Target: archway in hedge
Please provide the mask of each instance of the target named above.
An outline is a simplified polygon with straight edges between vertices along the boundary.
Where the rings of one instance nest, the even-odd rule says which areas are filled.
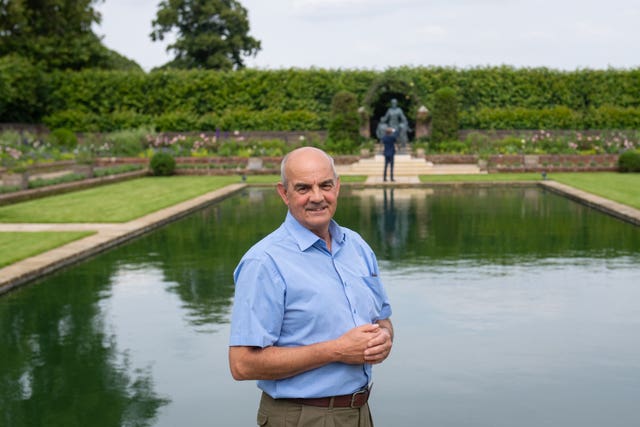
[[[369,130],[371,138],[376,138],[376,130],[381,117],[385,114],[390,105],[391,100],[395,98],[398,102],[398,106],[402,109],[409,123],[409,127],[413,130],[408,135],[410,141],[414,139],[414,135],[416,113],[421,104],[414,87],[412,83],[396,77],[384,76],[372,83],[362,103],[369,115]]]

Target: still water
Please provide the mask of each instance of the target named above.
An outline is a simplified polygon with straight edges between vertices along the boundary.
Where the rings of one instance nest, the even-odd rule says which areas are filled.
[[[396,338],[393,354],[384,364],[375,367],[372,409],[377,426],[484,426],[489,427],[590,426],[627,427],[640,425],[637,404],[640,390],[640,229],[537,188],[343,189],[336,219],[342,224],[359,231],[378,254],[384,280],[393,306]],[[253,382],[233,382],[227,369],[228,322],[233,293],[232,271],[245,249],[281,223],[286,211],[273,190],[250,189],[153,233],[0,298],[0,426],[254,426],[259,393]]]

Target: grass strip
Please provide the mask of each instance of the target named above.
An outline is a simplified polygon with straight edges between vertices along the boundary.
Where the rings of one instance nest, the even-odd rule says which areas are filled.
[[[50,250],[68,243],[90,235],[95,234],[95,232],[0,232],[0,268],[37,254]]]
[[[554,173],[549,175],[549,179],[552,179],[556,181],[573,187],[635,208],[640,209],[640,173],[592,172],[594,173]]]
[[[496,174],[463,174],[441,175],[420,175],[419,177],[420,181],[425,183],[432,182],[496,182],[519,181],[535,181],[543,179],[540,173],[498,173]]]
[[[0,207],[0,223],[84,223],[99,222],[110,223],[125,222],[190,199],[233,183],[241,182],[239,176],[209,176],[203,177],[174,176],[170,177],[147,177],[34,200]]]

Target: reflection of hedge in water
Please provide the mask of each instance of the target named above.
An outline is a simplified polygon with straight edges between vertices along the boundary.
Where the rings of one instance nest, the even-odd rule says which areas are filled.
[[[433,194],[418,190],[410,202],[396,203],[397,216],[407,223],[401,226],[408,230],[399,234],[405,237],[400,249],[390,247],[379,227],[382,199],[378,197],[377,208],[368,206],[366,211],[360,211],[361,199],[341,197],[339,217],[344,224],[359,231],[371,245],[381,259],[420,263],[430,259],[454,260],[473,259],[482,262],[512,263],[528,259],[539,259],[549,257],[610,256],[636,254],[640,251],[640,232],[637,228],[579,204],[534,187],[524,188],[459,188],[433,189]]]
[[[285,207],[279,197],[271,197],[262,190],[246,190],[241,193],[209,207],[119,249],[124,254],[134,254],[135,262],[141,265],[151,264],[162,270],[166,281],[174,283],[170,290],[178,294],[190,314],[190,321],[195,325],[212,325],[225,322],[233,294],[233,271],[245,251],[253,244],[280,225],[284,218]]]
[[[101,294],[110,290],[110,278],[116,267],[112,259],[106,262],[93,260],[47,278],[46,282],[16,291],[16,295],[5,295],[0,302],[0,324],[4,326],[0,338],[0,358],[3,362],[0,378],[0,412],[2,420],[12,425],[46,425],[50,421],[58,425],[96,426],[135,425],[144,426],[151,425],[158,411],[167,401],[156,394],[151,374],[145,370],[135,369],[131,366],[122,348],[117,348],[110,331],[105,323],[100,305]]]

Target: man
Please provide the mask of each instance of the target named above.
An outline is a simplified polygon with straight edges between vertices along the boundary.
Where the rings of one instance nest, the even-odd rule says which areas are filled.
[[[325,425],[366,427],[373,425],[367,402],[373,364],[381,363],[387,358],[392,348],[393,328],[390,319],[391,309],[379,276],[377,261],[371,249],[357,233],[339,226],[332,218],[336,210],[340,184],[331,156],[316,148],[304,147],[293,151],[284,158],[281,165],[281,180],[276,189],[288,209],[284,223],[276,230],[256,244],[244,255],[234,274],[236,289],[232,314],[229,359],[232,374],[235,380],[258,380],[258,387],[263,390],[258,415],[258,424],[265,426],[308,426]]]
[[[408,121],[402,109],[398,106],[398,102],[395,98],[391,100],[391,104],[384,116],[380,118],[380,122],[385,123],[389,127],[395,129],[397,140],[403,150],[405,149],[406,144],[408,141],[408,132],[410,131]]]
[[[383,153],[385,161],[384,168],[383,180],[387,182],[387,170],[389,166],[390,172],[390,180],[394,182],[394,158],[396,151],[396,143],[397,139],[394,133],[394,128],[387,128],[383,137],[382,142],[384,146],[384,149]]]

